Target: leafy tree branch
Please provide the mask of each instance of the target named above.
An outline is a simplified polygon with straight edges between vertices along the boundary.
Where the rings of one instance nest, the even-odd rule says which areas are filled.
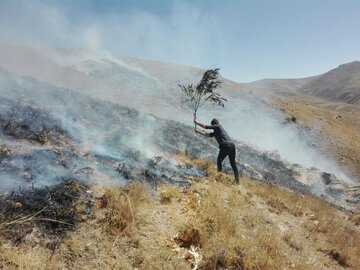
[[[194,114],[194,118],[196,118],[197,112],[201,105],[209,101],[218,106],[224,107],[224,102],[226,99],[216,92],[214,91],[221,85],[222,81],[220,80],[219,67],[214,69],[210,69],[204,72],[202,79],[195,87],[192,83],[186,86],[178,84],[179,86],[184,93],[190,98],[190,100]],[[196,130],[196,124],[195,127]]]

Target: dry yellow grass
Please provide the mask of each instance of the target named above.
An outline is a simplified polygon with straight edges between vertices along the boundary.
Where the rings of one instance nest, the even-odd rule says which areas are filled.
[[[326,155],[330,155],[336,159],[341,164],[347,166],[360,180],[360,109],[354,105],[345,104],[340,102],[335,102],[325,101],[317,98],[294,94],[288,94],[288,96],[276,97],[273,100],[275,105],[283,111],[286,117],[294,116],[299,124],[315,132],[313,138],[321,151]]]
[[[107,189],[104,194],[100,199],[100,207],[104,208],[103,218],[99,218],[99,226],[109,234],[118,235],[124,234],[129,236],[136,229],[138,224],[142,222],[142,217],[138,213],[138,209],[150,200],[145,186],[139,182],[140,183],[132,183],[123,187],[120,189]]]
[[[51,258],[53,239],[42,239],[38,242],[25,242],[20,245],[0,241],[0,268],[7,269],[192,269],[196,266],[200,269],[344,269],[359,269],[360,263],[360,230],[354,221],[354,217],[341,212],[330,205],[311,196],[305,196],[271,185],[243,178],[239,186],[233,184],[233,176],[216,172],[214,165],[207,161],[191,160],[181,157],[182,162],[188,162],[206,170],[207,178],[194,180],[188,187],[161,186],[155,191],[143,183],[133,183],[117,188],[106,188],[101,196],[97,197],[97,206],[94,219],[79,224],[77,228],[63,239]]]
[[[181,198],[181,193],[178,187],[169,185],[161,185],[159,189],[160,192],[159,193],[161,203],[165,204],[169,203],[174,199],[178,200],[179,199]]]

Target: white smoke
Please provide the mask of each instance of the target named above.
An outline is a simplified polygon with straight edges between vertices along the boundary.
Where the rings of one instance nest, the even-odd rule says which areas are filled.
[[[202,111],[200,115],[208,125],[212,118],[217,118],[228,132],[232,138],[250,145],[262,151],[278,152],[282,159],[294,164],[298,164],[307,168],[315,167],[323,171],[335,174],[340,179],[350,182],[352,182],[352,178],[347,171],[340,167],[331,156],[326,157],[320,154],[312,145],[308,137],[304,136],[307,131],[301,130],[298,126],[286,123],[284,119],[278,119],[270,108],[259,101],[245,94],[240,94],[238,98],[229,99],[224,109],[211,109],[207,105],[207,109]]]
[[[51,77],[47,82],[55,84],[61,82],[62,86],[144,111],[151,112],[166,118],[192,125],[192,112],[184,112],[181,95],[177,93],[176,83],[187,84],[181,80],[172,80],[171,85],[161,82],[167,78],[159,79],[151,74],[151,70],[135,65],[128,64],[113,56],[109,51],[132,55],[136,54],[145,58],[155,58],[159,60],[172,59],[176,62],[210,66],[218,62],[216,51],[221,47],[222,40],[227,40],[219,26],[219,18],[212,14],[204,14],[197,8],[184,1],[176,2],[173,6],[168,25],[156,15],[145,11],[133,10],[118,16],[110,15],[99,18],[89,19],[83,18],[83,23],[74,24],[69,17],[67,7],[60,5],[52,5],[39,1],[19,1],[8,3],[0,13],[0,42],[39,47],[74,47],[87,48],[86,53],[79,49],[79,57],[53,54],[52,60],[67,68],[74,70],[89,76],[91,72],[82,65],[85,60],[93,60],[105,66],[110,62],[130,72],[126,74],[132,81],[125,85],[116,82],[116,74],[112,77],[92,79],[81,90],[79,85],[67,83],[67,76],[53,80],[54,73],[52,64],[44,68],[48,73],[42,73],[42,78]],[[292,163],[297,163],[306,167],[316,167],[325,171],[334,173],[342,179],[348,179],[342,169],[330,158],[321,156],[299,132],[295,127],[284,125],[269,112],[265,106],[244,97],[229,99],[224,111],[208,107],[200,111],[199,118],[208,123],[216,116],[234,139],[253,145],[262,151],[277,151],[282,158]],[[107,139],[108,132],[100,133],[89,128],[84,123],[72,121],[73,115],[69,115],[64,108],[57,108],[57,115],[68,129],[77,134],[83,145],[91,149],[109,154],[109,150],[99,143]],[[150,157],[156,153],[149,137],[152,133],[152,125],[150,121],[148,126],[144,127],[129,140],[131,146],[144,152],[145,156]],[[174,103],[169,105],[162,92],[167,90]],[[56,108],[57,104],[43,102],[48,106]],[[196,83],[197,74],[188,79]],[[28,70],[39,69],[37,65],[33,64]],[[180,78],[183,74],[176,74]]]
[[[102,36],[99,31],[95,25],[93,25],[84,29],[83,34],[83,39],[85,44],[85,48],[95,52],[104,50],[103,49],[103,43]]]

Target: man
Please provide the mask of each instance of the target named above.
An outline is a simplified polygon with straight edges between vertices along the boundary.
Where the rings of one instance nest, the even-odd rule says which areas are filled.
[[[217,159],[217,167],[218,171],[222,171],[222,163],[226,156],[229,156],[231,166],[234,172],[236,184],[239,184],[239,175],[235,160],[236,152],[235,145],[228,134],[224,129],[219,123],[218,119],[212,119],[210,127],[209,125],[205,125],[199,122],[194,118],[194,123],[205,129],[211,129],[214,131],[211,133],[207,133],[201,130],[196,129],[196,133],[198,133],[207,137],[215,137],[219,145],[220,150]]]

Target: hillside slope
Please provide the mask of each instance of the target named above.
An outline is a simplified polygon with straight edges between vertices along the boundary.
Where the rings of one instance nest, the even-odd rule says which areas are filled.
[[[83,204],[90,205],[90,210],[70,227],[66,225],[74,221],[67,217],[61,231],[55,222],[62,222],[61,215],[57,215],[58,221],[46,218],[50,213],[34,214],[29,217],[0,223],[0,266],[4,269],[189,269],[329,269],[357,269],[360,265],[359,255],[360,219],[359,215],[345,214],[325,203],[310,196],[303,196],[293,192],[242,177],[240,186],[231,185],[233,180],[231,176],[216,172],[212,164],[201,160],[191,160],[180,155],[178,162],[197,167],[206,172],[207,178],[193,178],[185,187],[161,185],[155,190],[142,182],[134,182],[121,187],[105,187],[97,186],[87,187],[84,194],[90,194],[90,204],[80,197],[75,200],[75,209],[81,209]],[[26,206],[18,204],[15,212]],[[71,189],[80,192],[76,184]],[[20,230],[26,226],[27,232]]]
[[[360,61],[355,61],[350,63],[344,64],[314,79],[302,86],[298,91],[305,94],[311,95],[322,98],[332,101],[340,101],[345,102],[351,104],[360,104]]]
[[[93,97],[114,102],[121,105],[136,108],[141,108],[158,116],[166,118],[176,114],[179,120],[185,120],[184,116],[186,109],[180,101],[184,99],[177,85],[198,82],[204,71],[203,69],[174,64],[142,60],[126,57],[121,57],[108,54],[100,54],[84,50],[66,49],[39,49],[24,47],[0,45],[0,68],[6,71],[31,78],[43,83],[49,84],[56,87],[74,90]],[[224,89],[219,92],[237,93],[241,86],[224,78]]]
[[[243,85],[243,87],[249,91],[255,91],[259,93],[277,93],[279,94],[300,93],[321,98],[325,100],[342,102],[350,104],[360,104],[360,61],[354,61],[354,62],[343,64],[338,67],[323,74],[311,77],[296,79],[265,79],[249,83]]]
[[[265,79],[245,84],[244,87],[249,91],[255,91],[259,93],[263,92],[268,93],[292,93],[297,91],[302,87],[316,78],[317,77],[308,77],[310,78],[294,79]]]
[[[346,167],[356,175],[360,175],[360,109],[355,106],[343,103],[335,102],[330,102],[323,99],[310,97],[305,95],[292,94],[290,95],[274,96],[273,101],[280,109],[282,113],[289,119],[293,117],[296,121],[298,125],[307,130],[309,135],[314,143],[314,147],[325,154],[330,154],[337,159],[339,163]]]
[[[80,50],[42,50],[14,47],[1,47],[0,56],[0,268],[14,269],[233,269],[339,269],[346,267],[357,269],[359,262],[358,232],[360,205],[359,186],[325,153],[320,155],[306,136],[308,129],[294,120],[284,121],[285,113],[294,109],[283,106],[280,112],[268,100],[243,91],[243,86],[224,79],[224,86],[220,91],[229,100],[223,109],[205,106],[200,110],[206,122],[216,115],[232,136],[237,150],[236,160],[242,173],[241,186],[234,186],[228,159],[224,163],[224,173],[216,173],[214,166],[218,150],[216,142],[195,134],[188,102],[176,84],[194,83],[201,77],[202,69],[87,52]]]
[[[184,179],[177,178],[179,172],[197,176],[199,172],[183,170],[174,166],[173,155],[179,152],[185,152],[193,156],[202,157],[211,156],[214,162],[217,154],[217,147],[214,141],[210,141],[203,137],[194,135],[192,128],[179,122],[160,118],[153,115],[106,101],[101,100],[73,91],[65,90],[10,73],[0,72],[0,80],[2,81],[0,123],[0,138],[2,139],[0,173],[3,192],[10,191],[18,186],[26,188],[55,184],[70,177],[75,177],[86,182],[121,183],[144,177],[150,181],[181,183]],[[359,209],[359,200],[349,195],[345,190],[353,184],[332,173],[313,167],[309,168],[288,162],[275,152],[261,151],[252,146],[236,142],[239,166],[244,175],[257,179],[271,182],[305,193],[312,193],[348,210]],[[225,169],[229,170],[227,160]],[[160,167],[154,168],[157,163]]]

